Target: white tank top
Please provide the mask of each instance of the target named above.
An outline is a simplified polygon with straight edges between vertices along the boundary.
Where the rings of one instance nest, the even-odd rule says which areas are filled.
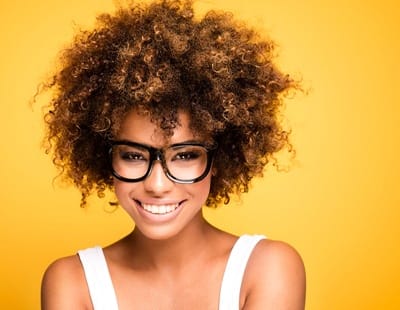
[[[97,247],[89,248],[78,252],[84,271],[93,307],[94,310],[118,310],[118,304],[114,288],[111,279],[107,264],[102,248],[98,246]],[[240,290],[246,266],[250,256],[254,248],[259,241],[265,237],[261,235],[243,235],[237,240],[232,249],[224,272],[220,291],[219,310],[238,310],[240,301]]]

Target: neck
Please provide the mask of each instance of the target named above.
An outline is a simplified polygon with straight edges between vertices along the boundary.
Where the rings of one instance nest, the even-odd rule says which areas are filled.
[[[144,268],[148,268],[152,269],[161,270],[173,269],[178,270],[188,265],[188,262],[193,262],[199,259],[203,259],[207,252],[208,247],[213,234],[217,230],[207,222],[199,212],[199,218],[191,223],[176,235],[168,239],[156,240],[147,238],[137,227],[128,238],[137,259],[137,263]]]

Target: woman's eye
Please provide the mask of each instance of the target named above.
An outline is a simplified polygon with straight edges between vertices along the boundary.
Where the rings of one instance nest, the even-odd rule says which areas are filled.
[[[120,155],[121,159],[128,161],[143,161],[147,159],[143,156],[143,154],[131,152],[125,152]]]
[[[175,155],[174,160],[184,160],[186,161],[193,160],[197,159],[200,155],[196,152],[182,152]]]

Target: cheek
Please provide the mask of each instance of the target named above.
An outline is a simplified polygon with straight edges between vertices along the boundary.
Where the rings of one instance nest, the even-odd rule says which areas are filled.
[[[134,204],[131,198],[131,194],[133,189],[132,184],[124,182],[118,180],[114,180],[114,193],[120,207],[126,212],[133,218],[135,218],[135,209],[133,206]]]
[[[129,192],[130,192],[132,188],[131,184],[114,179],[114,191],[117,198],[119,202],[123,204],[123,201],[129,199]]]
[[[211,176],[209,176],[197,183],[191,184],[192,185],[191,189],[192,193],[196,200],[200,201],[203,205],[207,199],[210,192],[211,180]]]

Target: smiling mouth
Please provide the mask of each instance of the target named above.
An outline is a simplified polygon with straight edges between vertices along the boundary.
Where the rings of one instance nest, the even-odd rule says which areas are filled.
[[[140,203],[141,207],[148,212],[153,214],[162,215],[170,213],[177,209],[181,203],[162,205],[156,205]]]

